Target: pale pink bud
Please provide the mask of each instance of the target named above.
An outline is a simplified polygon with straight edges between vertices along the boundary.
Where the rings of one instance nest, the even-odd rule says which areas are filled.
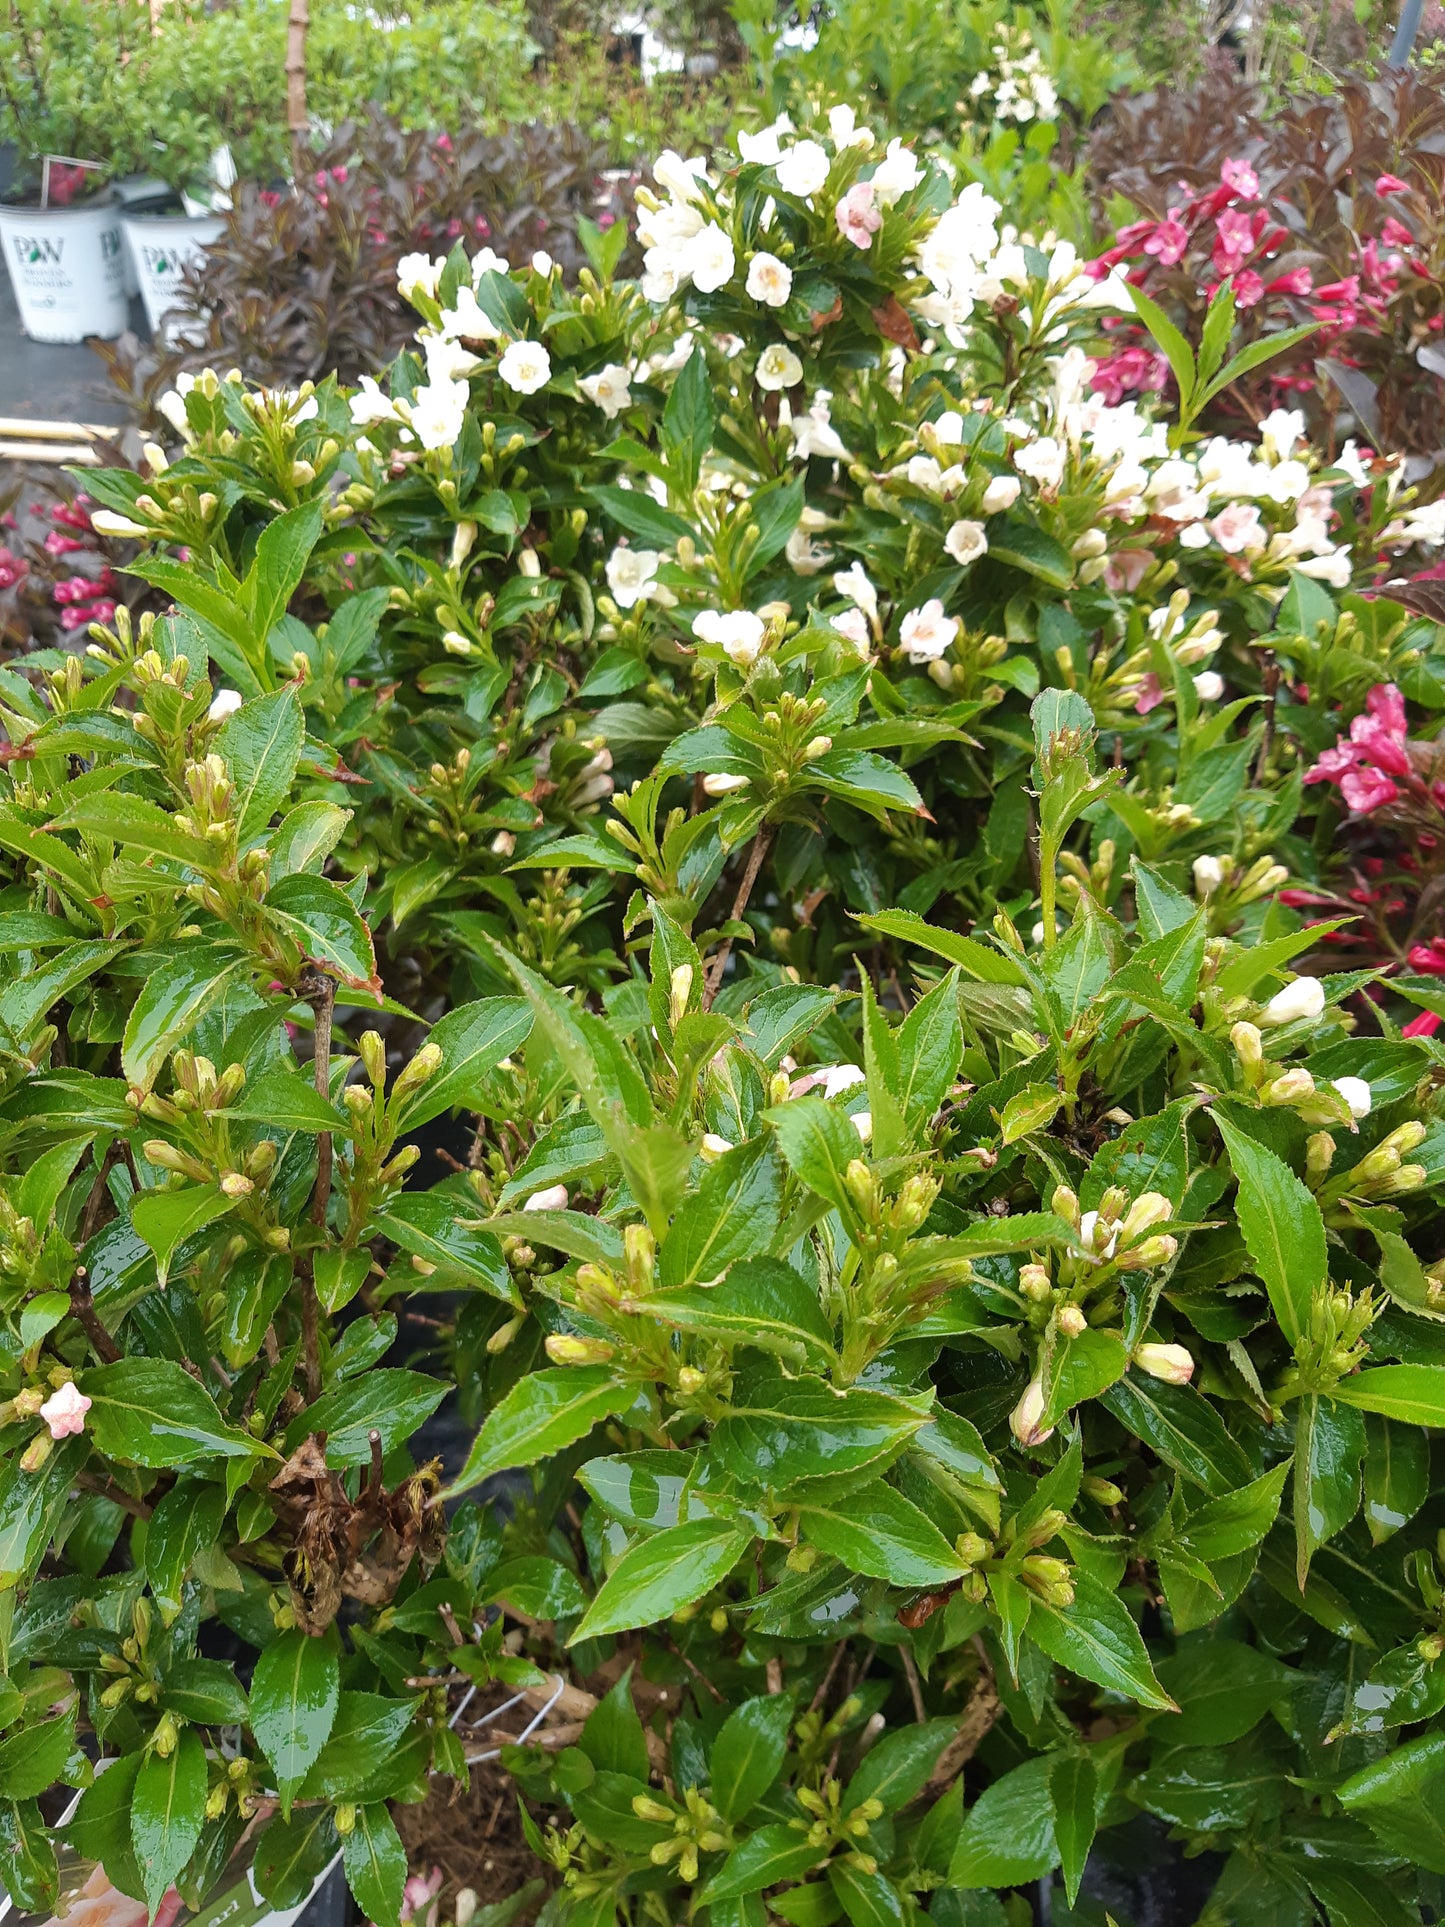
[[[1151,1376],[1172,1384],[1183,1385],[1191,1380],[1196,1365],[1190,1352],[1182,1346],[1169,1343],[1144,1343],[1137,1348],[1132,1361]]]

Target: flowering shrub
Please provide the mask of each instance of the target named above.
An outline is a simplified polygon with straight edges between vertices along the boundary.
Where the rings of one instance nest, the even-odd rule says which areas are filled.
[[[1442,708],[1437,625],[1349,592],[1381,549],[1428,533],[1398,468],[1323,461],[1285,410],[1248,441],[1192,438],[1190,424],[1241,375],[1233,303],[1216,301],[1195,346],[1169,336],[1178,413],[1088,392],[1103,319],[1134,310],[1120,278],[1005,236],[996,200],[838,110],[751,133],[715,165],[663,154],[639,203],[640,282],[616,275],[623,234],[594,232],[575,288],[546,257],[513,266],[491,246],[402,258],[416,345],[361,385],[269,390],[204,371],[167,393],[146,473],[88,473],[94,524],[174,612],[95,628],[89,653],[6,678],[4,1096],[3,1259],[11,1327],[0,1517],[13,1596],[4,1767],[14,1893],[46,1906],[55,1872],[37,1798],[56,1779],[85,1788],[67,1836],[129,1893],[196,1904],[249,1860],[265,1897],[292,1906],[335,1855],[377,1927],[430,1907],[388,1808],[500,1749],[553,1888],[547,1920],[995,1921],[1022,1917],[1017,1889],[1062,1874],[1066,1898],[1159,1826],[1218,1856],[1217,1918],[1409,1918],[1445,1868],[1436,1820],[1445,1639],[1429,1453],[1444,1416],[1440,1047],[1363,971],[1300,970],[1322,933],[1279,893],[1331,884],[1325,769],[1433,780],[1401,699]],[[466,1422],[470,1449],[438,1466],[419,1428],[440,1407]],[[455,1113],[465,1123],[440,1183],[417,1134]]]
[[[1439,148],[1445,110],[1437,80],[1400,72],[1376,83],[1347,83],[1331,101],[1310,100],[1265,113],[1251,90],[1212,79],[1204,96],[1150,95],[1121,100],[1089,156],[1098,201],[1125,196],[1137,217],[1123,221],[1100,262],[1119,266],[1190,331],[1216,287],[1232,288],[1245,340],[1261,340],[1308,321],[1310,334],[1220,401],[1224,421],[1256,420],[1273,405],[1295,403],[1307,410],[1312,437],[1332,452],[1352,433],[1383,454],[1409,453],[1426,473],[1438,462],[1445,271],[1438,217],[1442,176]],[[1136,324],[1124,323],[1100,365],[1099,380],[1110,397],[1161,389],[1168,368]]]

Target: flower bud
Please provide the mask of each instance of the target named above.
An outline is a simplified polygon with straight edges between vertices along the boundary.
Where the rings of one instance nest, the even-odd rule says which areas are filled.
[[[1252,1023],[1238,1022],[1231,1028],[1230,1039],[1241,1065],[1251,1082],[1255,1082],[1255,1075],[1263,1064],[1262,1038],[1259,1029]]]
[[[1034,1302],[1042,1302],[1051,1295],[1052,1287],[1048,1270],[1043,1264],[1030,1263],[1022,1266],[1019,1273],[1019,1286],[1023,1295]]]
[[[827,754],[833,746],[831,736],[820,734],[809,741],[803,751],[803,761],[808,762],[816,760]]]
[[[550,1334],[545,1341],[545,1352],[555,1365],[594,1365],[608,1362],[614,1355],[615,1347],[604,1340],[572,1334]]]
[[[1291,1106],[1299,1103],[1313,1095],[1315,1091],[1314,1079],[1308,1071],[1301,1068],[1295,1068],[1283,1073],[1264,1084],[1259,1093],[1262,1104],[1273,1106]]]
[[[705,1161],[711,1163],[735,1147],[730,1141],[717,1133],[709,1132],[704,1134],[699,1149],[699,1154]]]
[[[724,797],[745,789],[749,786],[749,778],[743,775],[722,773],[714,773],[703,776],[702,787],[704,794],[714,798]]]
[[[669,1023],[674,1030],[686,1015],[695,972],[691,964],[683,963],[673,969],[670,976],[669,1007]]]
[[[522,1208],[527,1212],[555,1211],[568,1209],[569,1195],[565,1184],[558,1183],[542,1189],[530,1195],[525,1201]]]
[[[1344,1076],[1333,1080],[1334,1089],[1346,1102],[1354,1119],[1359,1120],[1368,1116],[1372,1108],[1372,1091],[1368,1082],[1360,1077]]]
[[[685,1366],[679,1369],[677,1376],[677,1389],[684,1397],[692,1397],[702,1390],[706,1383],[706,1375],[695,1367]]]
[[[1096,1475],[1086,1474],[1081,1481],[1081,1489],[1085,1496],[1104,1507],[1113,1507],[1122,1503],[1126,1494],[1115,1482]]]
[[[1010,1428],[1021,1445],[1031,1446],[1043,1443],[1052,1435],[1054,1427],[1042,1427],[1041,1423],[1045,1406],[1045,1401],[1041,1377],[1035,1375],[1030,1381],[1018,1403],[1010,1415]]]
[[[1193,865],[1193,875],[1196,892],[1200,898],[1207,898],[1223,885],[1225,878],[1224,866],[1219,857],[1204,855],[1195,859]]]
[[[648,1225],[639,1222],[628,1225],[623,1232],[624,1250],[627,1262],[629,1286],[634,1293],[643,1294],[650,1292],[653,1286],[655,1273],[656,1240]]]
[[[1051,1209],[1058,1216],[1062,1218],[1076,1230],[1080,1228],[1081,1220],[1080,1206],[1077,1196],[1069,1187],[1061,1185],[1054,1190],[1051,1200]]]
[[[861,1214],[868,1219],[876,1217],[880,1202],[877,1184],[869,1165],[862,1158],[855,1158],[847,1165],[844,1176],[847,1188]]]
[[[222,1781],[209,1791],[205,1805],[205,1813],[206,1819],[213,1822],[223,1817],[229,1802],[230,1790],[226,1782]]]
[[[1313,1184],[1317,1184],[1323,1180],[1331,1167],[1336,1149],[1335,1141],[1328,1132],[1320,1131],[1309,1137],[1306,1148],[1306,1177]]]
[[[1173,1215],[1173,1207],[1169,1199],[1162,1194],[1150,1191],[1142,1194],[1134,1200],[1121,1224],[1120,1236],[1124,1244],[1131,1244],[1156,1225],[1168,1221]]]
[[[1061,1308],[1057,1314],[1055,1322],[1058,1330],[1068,1339],[1076,1339],[1087,1329],[1087,1319],[1083,1310],[1076,1305],[1069,1304]]]
[[[1120,1254],[1115,1261],[1120,1270],[1133,1271],[1155,1268],[1171,1262],[1178,1250],[1178,1240],[1170,1234],[1159,1234],[1148,1238]]]
[[[433,1042],[424,1043],[400,1073],[394,1086],[393,1097],[400,1100],[425,1084],[441,1066],[443,1059],[442,1049]]]
[[[1272,1026],[1282,1025],[1297,1021],[1315,1021],[1323,1014],[1326,1002],[1324,987],[1318,979],[1301,975],[1274,995],[1265,1006],[1260,1022]]]
[[[386,1060],[384,1043],[379,1034],[372,1029],[362,1034],[358,1044],[358,1053],[372,1086],[379,1092],[384,1088],[386,1079]]]
[[[356,1804],[349,1802],[343,1802],[336,1805],[333,1815],[336,1833],[344,1839],[354,1831],[358,1816]]]
[[[1188,1383],[1194,1374],[1195,1362],[1188,1350],[1177,1344],[1151,1342],[1140,1345],[1134,1352],[1133,1363],[1150,1375],[1165,1382],[1180,1385]]]
[[[990,1555],[991,1548],[989,1542],[976,1532],[966,1531],[957,1536],[954,1543],[954,1550],[960,1560],[971,1565],[976,1564]]]
[[[161,1759],[167,1759],[174,1753],[179,1737],[179,1731],[174,1716],[165,1712],[158,1723],[153,1736],[154,1751]]]

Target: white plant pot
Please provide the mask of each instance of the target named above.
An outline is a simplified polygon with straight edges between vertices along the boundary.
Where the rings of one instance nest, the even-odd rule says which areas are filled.
[[[77,207],[27,208],[0,204],[0,239],[24,331],[32,340],[75,345],[92,336],[115,338],[125,330],[128,320],[125,249],[118,209],[109,197]]]
[[[194,218],[178,213],[159,215],[126,215],[123,219],[124,234],[153,336],[160,342],[172,342],[179,334],[178,318],[172,314],[179,296],[184,268],[201,259],[206,245],[218,238],[224,228],[224,218],[214,215]]]

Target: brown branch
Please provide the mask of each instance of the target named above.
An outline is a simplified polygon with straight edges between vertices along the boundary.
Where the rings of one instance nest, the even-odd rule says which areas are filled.
[[[1002,1710],[992,1671],[986,1662],[961,1713],[958,1729],[941,1754],[930,1777],[926,1791],[929,1797],[935,1797],[947,1788],[972,1758]]]
[[[1281,672],[1277,657],[1270,651],[1265,653],[1262,679],[1264,695],[1264,729],[1254,777],[1256,785],[1263,783],[1267,765],[1273,749],[1276,722],[1277,694],[1281,678]]]
[[[69,1289],[71,1312],[85,1331],[94,1350],[103,1364],[114,1363],[122,1357],[121,1352],[95,1310],[86,1268],[80,1265],[71,1279]]]
[[[293,147],[298,160],[308,129],[306,52],[309,27],[309,0],[290,0],[285,66],[287,111],[287,124],[293,140]]]
[[[330,1102],[330,1063],[336,982],[323,972],[308,969],[298,986],[299,996],[311,1006],[314,1016],[314,1087],[323,1099]],[[305,1260],[299,1268],[304,1369],[307,1403],[314,1403],[321,1393],[319,1333],[319,1308],[311,1260]],[[332,1182],[333,1144],[330,1131],[317,1134],[317,1175],[309,1213],[313,1224],[324,1230]]]
[[[927,1724],[927,1716],[922,1694],[921,1683],[917,1667],[912,1655],[907,1646],[902,1645],[899,1651],[917,1723]]]
[[[143,1500],[138,1499],[116,1487],[109,1481],[96,1475],[82,1471],[75,1475],[74,1483],[79,1488],[110,1500],[132,1517],[144,1521],[151,1517],[153,1508]]]
[[[759,828],[752,842],[730,913],[729,921],[736,922],[742,919],[770,844],[770,834],[766,826]],[[709,1010],[720,988],[734,939],[729,935],[721,944],[711,964],[702,1000],[702,1009]]]
[[[96,1170],[96,1175],[86,1200],[78,1233],[78,1242],[82,1250],[99,1227],[100,1214],[109,1195],[108,1182],[109,1173],[120,1157],[120,1148],[113,1138]]]

